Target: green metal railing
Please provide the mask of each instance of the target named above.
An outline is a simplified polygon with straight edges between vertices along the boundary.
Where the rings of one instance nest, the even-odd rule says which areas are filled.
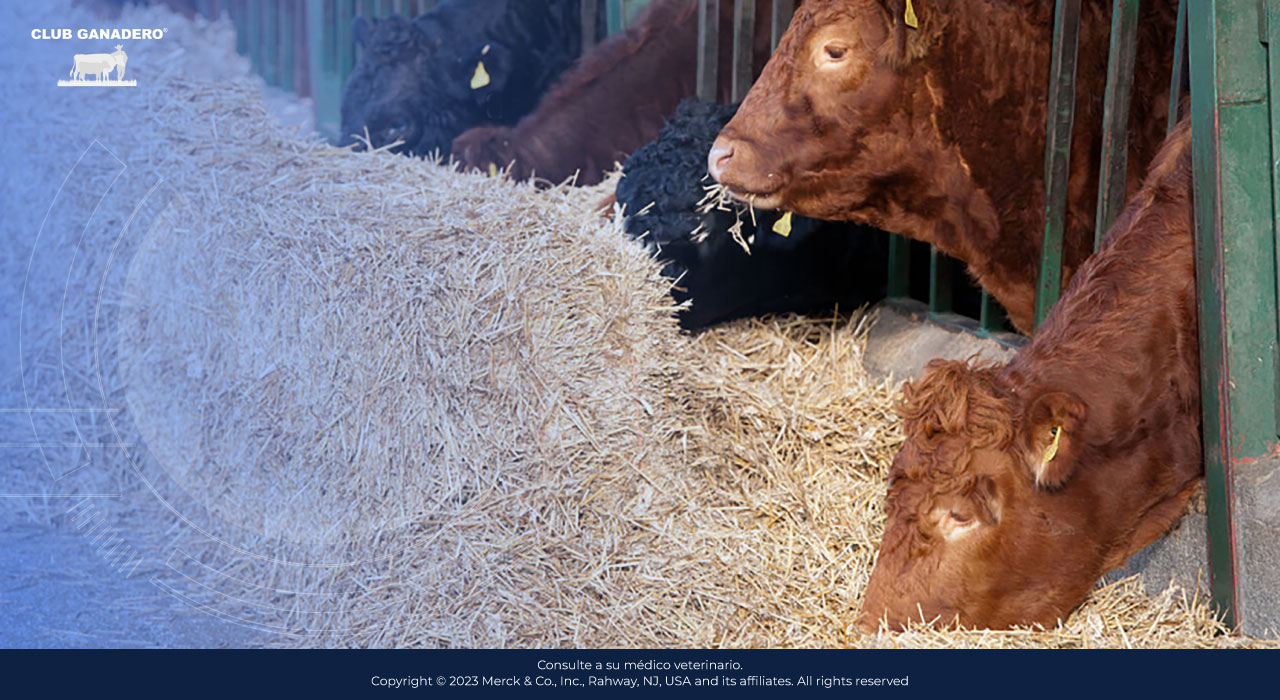
[[[1202,408],[1211,598],[1227,625],[1234,628],[1248,619],[1245,589],[1275,588],[1267,567],[1248,557],[1249,540],[1270,536],[1264,526],[1234,518],[1238,490],[1257,488],[1243,475],[1264,460],[1276,458],[1280,433],[1280,286],[1276,212],[1280,211],[1280,105],[1280,43],[1280,0],[1179,0],[1167,130],[1176,125],[1184,80],[1189,73],[1192,134]],[[1123,205],[1127,123],[1139,1],[1114,0],[1104,117],[1103,159],[1098,198],[1096,245]],[[1070,108],[1051,108],[1046,166],[1048,202],[1044,253],[1036,306],[1037,324],[1057,300],[1061,266],[1062,207],[1059,202],[1065,187],[1067,142],[1054,142],[1055,134],[1070,133]],[[1071,97],[1069,70],[1079,21],[1079,0],[1059,0],[1054,45],[1053,96]],[[1254,610],[1265,596],[1253,593]]]
[[[1045,226],[1035,303],[1035,321],[1038,325],[1057,301],[1060,293],[1064,234],[1067,206],[1067,195],[1070,166],[1071,136],[1074,123],[1076,65],[1080,22],[1080,0],[1059,0],[1056,4],[1051,64],[1048,115],[1049,122],[1046,129],[1045,181],[1046,187]]]
[[[1202,404],[1212,597],[1231,627],[1244,622],[1250,613],[1242,595],[1247,586],[1264,587],[1268,569],[1249,556],[1249,539],[1266,537],[1266,525],[1233,518],[1237,490],[1255,490],[1259,474],[1253,471],[1261,460],[1277,455],[1278,362],[1276,206],[1280,199],[1280,181],[1273,156],[1280,144],[1280,115],[1276,111],[1280,93],[1271,88],[1280,80],[1280,4],[1273,0],[1198,0],[1189,3],[1187,16],[1197,251],[1197,283],[1199,296]]]
[[[249,58],[254,71],[269,85],[314,99],[316,129],[329,140],[338,140],[341,120],[340,110],[342,89],[356,62],[358,50],[351,35],[351,20],[355,17],[377,18],[396,14],[413,17],[430,10],[439,0],[308,0],[304,2],[276,2],[268,0],[196,0],[196,11],[210,20],[225,15],[236,26],[236,52]],[[596,44],[595,28],[601,7],[606,11],[606,25],[611,33],[625,28],[650,0],[581,0],[584,48]]]
[[[198,0],[196,9],[200,15],[212,19],[226,14],[237,29],[237,52],[249,58],[254,70],[270,85],[314,99],[316,129],[329,140],[338,140],[341,120],[340,110],[342,89],[355,64],[358,52],[351,35],[351,20],[355,17],[377,18],[395,14],[413,17],[430,10],[439,0],[308,0],[304,2],[274,2],[267,0]],[[595,30],[601,8],[605,13],[605,25],[609,33],[623,30],[651,0],[581,0],[584,51],[597,42]]]
[[[309,0],[305,2],[275,2],[267,0],[197,0],[196,11],[208,19],[226,16],[236,27],[236,51],[249,59],[254,70],[269,85],[313,99],[317,130],[332,141],[339,137],[342,88],[355,63],[357,50],[351,36],[351,20],[357,16],[374,18],[397,14],[415,16],[432,8],[438,0]]]

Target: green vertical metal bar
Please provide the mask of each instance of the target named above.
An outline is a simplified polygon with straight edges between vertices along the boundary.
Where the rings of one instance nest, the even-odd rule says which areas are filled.
[[[236,50],[239,55],[248,56],[248,28],[246,22],[246,18],[247,0],[231,0],[230,9],[230,15],[236,31]]]
[[[624,19],[622,4],[622,0],[607,0],[606,5],[606,24],[609,35],[613,35],[623,29]]]
[[[336,6],[336,18],[334,32],[336,48],[338,81],[341,86],[354,70],[355,50],[351,32],[352,21],[356,15],[355,0],[338,0]]]
[[[776,49],[782,35],[789,25],[790,20],[793,13],[795,0],[772,0],[771,33],[771,48]]]
[[[336,4],[339,0],[318,0],[317,14],[321,17],[318,26],[320,32],[318,36],[321,44],[322,70],[327,73],[336,71],[337,60],[334,27],[336,20]]]
[[[262,10],[262,36],[263,76],[268,85],[275,86],[280,85],[280,52],[279,29],[279,3],[273,2],[264,2]]]
[[[740,102],[745,96],[753,81],[752,62],[755,13],[754,0],[734,0],[733,17],[733,45],[731,69],[731,102]]]
[[[1045,166],[1045,181],[1046,193],[1045,226],[1035,304],[1035,322],[1037,326],[1044,319],[1060,295],[1062,267],[1063,235],[1065,227],[1071,136],[1074,118],[1076,66],[1080,20],[1080,0],[1058,0],[1056,4],[1050,81]]]
[[[1125,203],[1129,111],[1136,53],[1139,0],[1114,0],[1111,27],[1107,80],[1104,95],[1103,140],[1095,225],[1094,250],[1100,249],[1103,238]]]
[[[954,261],[931,246],[930,251],[930,267],[929,308],[931,312],[940,313],[953,311],[952,297]]]
[[[341,117],[340,113],[342,82],[337,78],[333,25],[336,12],[335,0],[314,0],[305,4],[308,51],[308,71],[315,113],[317,130],[330,141],[336,141],[340,137]]]
[[[371,23],[381,17],[381,3],[377,0],[352,0],[352,18],[359,17],[366,19]],[[354,34],[351,35],[352,51],[352,65],[354,71],[354,65],[359,61],[361,49],[354,41]]]
[[[1201,362],[1202,440],[1205,454],[1206,502],[1208,513],[1210,592],[1216,607],[1228,625],[1234,626],[1237,594],[1234,579],[1235,556],[1228,499],[1230,458],[1223,452],[1229,448],[1229,428],[1225,413],[1229,399],[1219,381],[1226,376],[1224,311],[1220,306],[1223,282],[1220,264],[1221,242],[1217,108],[1216,57],[1213,6],[1207,3],[1189,14],[1189,46],[1192,93],[1191,113],[1192,117],[1199,335]]]
[[[979,322],[982,329],[988,332],[999,332],[1005,330],[1006,312],[992,296],[983,289],[981,296],[980,317]]]
[[[908,297],[910,292],[910,240],[898,234],[889,234],[889,264],[886,296],[890,298],[901,297]]]
[[[625,29],[633,24],[638,15],[650,4],[651,0],[623,0],[623,29]]]
[[[1267,68],[1271,146],[1271,161],[1272,206],[1273,212],[1280,217],[1280,0],[1267,0],[1263,9],[1263,17],[1266,21]],[[1276,433],[1280,436],[1280,357],[1278,357],[1275,393]],[[1277,279],[1277,304],[1280,305],[1280,231],[1277,231],[1276,259]],[[1280,230],[1280,221],[1275,226]]]
[[[263,0],[248,0],[245,23],[249,54],[253,71],[258,75],[262,75],[263,65],[262,16]]]
[[[1276,444],[1277,321],[1275,227],[1270,149],[1260,147],[1259,140],[1271,134],[1266,51],[1257,39],[1260,5],[1254,0],[1201,0],[1189,4],[1187,16],[1195,202],[1196,245],[1204,451],[1212,600],[1230,627],[1242,622],[1238,545],[1241,525],[1232,515],[1235,472],[1271,453]]]
[[[596,27],[598,20],[598,0],[580,0],[581,31],[582,37],[582,53],[584,54],[591,50],[596,44]]]
[[[295,31],[296,23],[296,14],[299,10],[297,3],[281,3],[276,6],[279,14],[279,55],[280,61],[279,84],[282,89],[292,92],[295,90],[295,73],[296,39]]]
[[[697,12],[699,29],[696,85],[696,94],[699,99],[705,101],[716,101],[718,91],[719,17],[718,0],[698,0]]]
[[[1187,29],[1186,25],[1187,5],[1187,0],[1179,0],[1172,69],[1170,83],[1168,113],[1166,134],[1171,133],[1179,121],[1179,108],[1183,92],[1183,88],[1186,77],[1186,41]]]

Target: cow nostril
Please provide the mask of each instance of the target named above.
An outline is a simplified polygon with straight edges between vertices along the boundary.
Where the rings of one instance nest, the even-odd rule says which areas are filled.
[[[734,155],[734,148],[732,143],[726,142],[718,138],[708,154],[708,172],[719,182],[724,171],[731,161]]]

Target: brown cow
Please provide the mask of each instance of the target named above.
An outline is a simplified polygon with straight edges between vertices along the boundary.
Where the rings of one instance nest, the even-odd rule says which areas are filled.
[[[1015,326],[1026,333],[1032,326],[1035,284],[1044,224],[1044,159],[1049,66],[1054,4],[1052,0],[984,1],[931,0],[913,3],[919,28],[904,25],[904,0],[807,0],[798,10],[769,63],[707,157],[711,174],[737,195],[763,208],[781,208],[810,217],[854,221],[926,241],[966,263],[978,282],[1006,307]],[[1087,0],[1083,5],[1064,270],[1065,280],[1091,251],[1111,6],[1109,0]],[[1176,10],[1169,0],[1142,3],[1128,162],[1145,165],[1162,141]],[[1139,187],[1139,167],[1129,168],[1129,195]]]
[[[1086,261],[1033,340],[1005,367],[934,360],[923,378],[905,389],[901,410],[906,440],[891,469],[882,547],[866,591],[860,624],[870,631],[885,616],[890,626],[900,628],[909,619],[999,628],[1022,624],[1053,625],[1083,600],[1099,577],[1166,532],[1179,517],[1202,476],[1197,324],[1192,230],[1190,129],[1185,119],[1153,162],[1145,183],[1110,230],[1105,248]]]
[[[577,184],[597,184],[616,163],[657,136],[666,119],[673,114],[680,100],[695,94],[698,29],[696,0],[654,0],[626,31],[611,36],[579,60],[542,99],[536,109],[513,127],[494,126],[473,128],[455,138],[451,152],[463,168],[489,169],[490,164],[500,168],[512,165],[511,176],[522,181],[532,175],[556,183],[578,174]],[[754,52],[761,60],[769,54],[768,23],[756,22]],[[729,73],[732,45],[722,40],[719,62],[721,76]],[[734,2],[721,0],[721,26],[728,28]],[[721,100],[727,101],[728,81],[724,81]]]

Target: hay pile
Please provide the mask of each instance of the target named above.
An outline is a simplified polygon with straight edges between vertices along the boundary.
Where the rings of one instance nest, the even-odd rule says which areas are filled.
[[[883,500],[889,466],[902,438],[892,409],[897,387],[872,381],[863,368],[861,319],[848,324],[792,317],[739,323],[712,330],[696,339],[695,362],[687,374],[698,409],[699,491],[708,507],[735,514],[732,522],[704,531],[709,547],[717,543],[738,566],[715,583],[746,603],[738,620],[742,631],[723,641],[730,646],[817,646],[969,648],[1195,647],[1257,645],[1256,640],[1223,635],[1203,597],[1171,586],[1155,599],[1144,594],[1138,575],[1101,587],[1064,625],[1052,630],[968,631],[917,629],[902,634],[864,635],[851,626],[852,613],[858,608],[883,528]]]
[[[1244,646],[1255,641],[1223,634],[1202,600],[1173,589],[1151,600],[1131,578],[1102,589],[1059,630],[1004,632],[932,632],[866,637],[851,628],[883,524],[884,477],[899,440],[892,386],[871,380],[862,368],[863,318],[812,320],[789,317],[737,323],[692,338],[679,333],[658,267],[612,223],[591,213],[607,188],[544,191],[387,154],[343,152],[275,125],[252,84],[182,79],[180,57],[172,75],[140,78],[138,92],[105,91],[83,105],[61,102],[51,123],[23,122],[24,135],[45,146],[11,235],[31,230],[86,141],[60,129],[77,120],[130,166],[105,199],[70,198],[55,216],[69,228],[99,207],[77,248],[75,270],[37,263],[29,287],[40,291],[24,331],[24,385],[30,391],[92,398],[111,411],[76,426],[85,439],[110,438],[136,447],[102,453],[56,488],[121,492],[101,508],[146,556],[158,584],[216,616],[269,631],[285,646],[1006,646]],[[2,487],[27,494],[50,488],[44,473],[6,472]],[[53,504],[9,498],[34,517],[66,523]],[[100,192],[102,174],[77,185],[86,193]],[[109,123],[135,124],[133,130],[110,134]]]
[[[635,603],[612,583],[637,575],[626,562],[650,556],[634,533],[663,515],[668,476],[650,477],[651,466],[678,463],[682,412],[670,410],[674,368],[686,353],[655,265],[612,226],[600,226],[577,190],[550,194],[395,156],[370,156],[283,140],[248,111],[222,107],[250,102],[242,92],[175,83],[160,123],[183,131],[187,147],[168,173],[177,195],[135,255],[125,287],[119,347],[130,412],[150,450],[236,547],[255,553],[293,542],[292,558],[328,568],[317,580],[363,602],[338,609],[333,627],[376,633],[342,616],[368,611],[384,626],[388,605],[403,604],[404,625],[377,633],[368,643],[477,645],[573,643],[572,633],[552,610],[611,618],[607,603],[590,595],[538,595],[545,589],[607,592],[619,607]],[[247,563],[231,577],[293,591],[311,581]],[[285,610],[287,625],[312,630],[311,610]]]

